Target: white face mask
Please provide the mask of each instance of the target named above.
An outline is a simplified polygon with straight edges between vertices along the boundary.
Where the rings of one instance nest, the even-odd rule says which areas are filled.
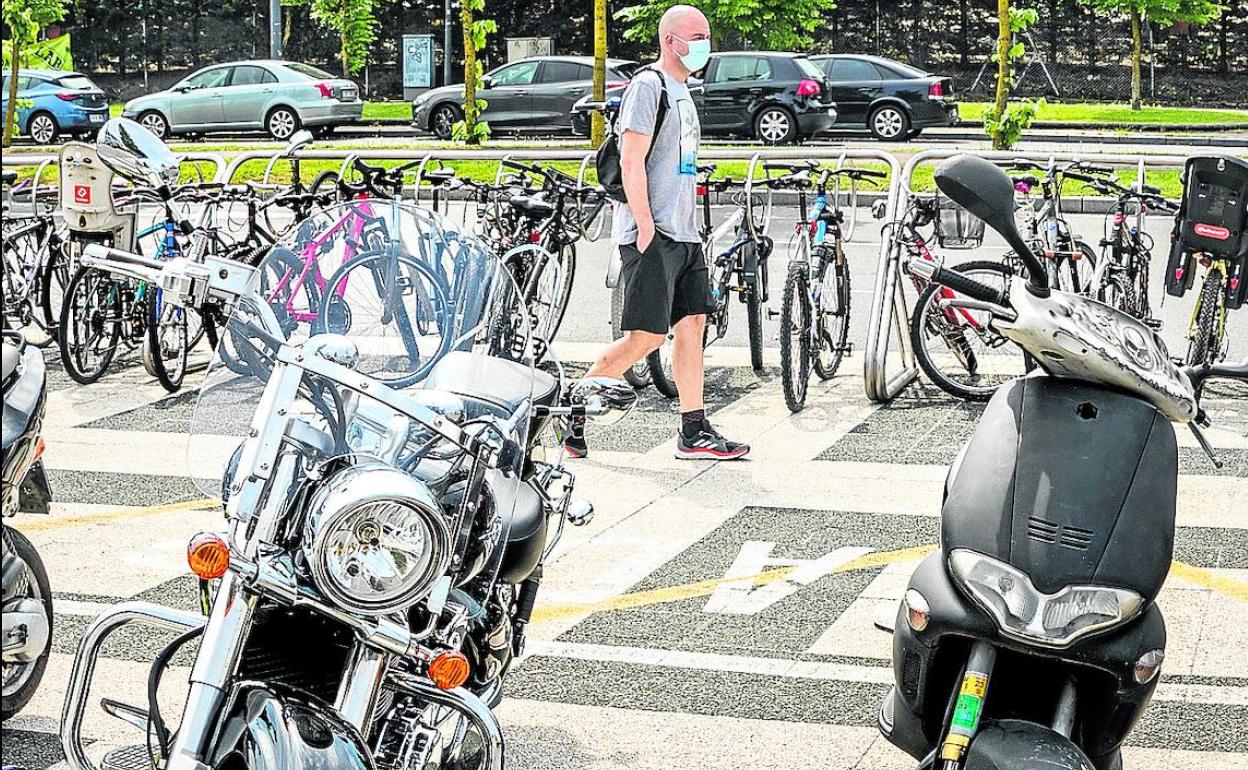
[[[682,65],[691,72],[696,72],[702,69],[708,63],[711,50],[711,44],[709,39],[705,39],[686,41],[673,34],[673,38],[685,44],[688,52],[680,58]]]

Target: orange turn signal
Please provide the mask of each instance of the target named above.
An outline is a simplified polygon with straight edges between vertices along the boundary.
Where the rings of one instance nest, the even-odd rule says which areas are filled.
[[[41,435],[36,442],[34,458],[32,462],[36,462],[40,460],[46,449],[46,443],[43,437]]]
[[[199,578],[205,580],[214,580],[224,575],[228,568],[230,559],[229,547],[222,537],[211,533],[201,533],[192,538],[188,546],[187,558],[191,571]]]
[[[457,651],[445,651],[434,657],[428,668],[428,676],[439,689],[450,690],[460,687],[467,681],[470,671],[470,665],[465,655]]]

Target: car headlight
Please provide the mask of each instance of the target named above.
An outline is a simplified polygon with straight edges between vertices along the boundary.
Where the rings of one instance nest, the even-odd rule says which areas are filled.
[[[382,463],[367,463],[340,470],[321,484],[309,502],[305,527],[304,550],[315,585],[326,597],[348,609],[371,614],[387,614],[405,609],[429,594],[438,580],[447,572],[450,559],[450,533],[437,501],[424,483]]]
[[[1127,622],[1139,614],[1144,604],[1143,598],[1133,591],[1099,586],[1070,586],[1054,594],[1046,594],[1036,589],[1027,575],[1014,567],[973,551],[954,550],[949,558],[950,571],[963,589],[994,618],[1003,634],[1045,646],[1064,647],[1085,636]]]

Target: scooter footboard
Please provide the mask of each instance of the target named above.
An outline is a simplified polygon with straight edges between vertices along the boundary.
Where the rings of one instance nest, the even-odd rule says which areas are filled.
[[[86,753],[82,732],[83,720],[97,661],[104,644],[114,632],[127,625],[138,624],[161,630],[183,633],[202,627],[207,620],[201,615],[146,602],[124,602],[113,607],[98,616],[85,631],[79,643],[69,681],[61,723],[61,737],[63,750],[70,766],[75,770],[99,770]]]

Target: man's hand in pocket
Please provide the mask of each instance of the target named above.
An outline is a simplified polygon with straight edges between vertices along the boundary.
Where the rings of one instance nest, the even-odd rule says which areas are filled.
[[[638,251],[644,253],[652,243],[655,236],[655,227],[653,223],[646,225],[638,224],[638,238],[636,244]]]

